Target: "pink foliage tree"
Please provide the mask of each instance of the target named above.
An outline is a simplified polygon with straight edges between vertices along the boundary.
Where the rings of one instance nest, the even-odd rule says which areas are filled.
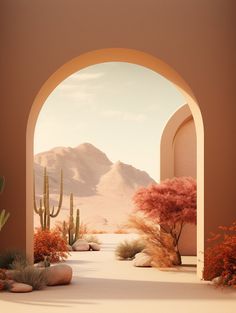
[[[172,238],[175,251],[176,251],[177,259],[176,263],[181,265],[181,258],[178,247],[179,241],[184,225],[188,223],[192,224],[196,224],[196,180],[190,177],[174,177],[176,178],[166,180],[159,184],[151,185],[149,187],[138,190],[134,197],[134,201],[136,205],[137,210],[143,212],[146,217],[151,219],[160,226],[160,231],[164,233],[169,234]]]

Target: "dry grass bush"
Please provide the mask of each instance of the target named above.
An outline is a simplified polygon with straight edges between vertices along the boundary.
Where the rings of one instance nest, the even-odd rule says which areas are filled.
[[[88,228],[86,224],[82,222],[80,223],[79,232],[79,238],[81,238],[86,234],[91,233]],[[55,226],[54,230],[60,233],[63,238],[63,221],[57,221],[55,225]],[[69,224],[66,220],[65,222],[65,226],[68,231],[69,225]]]
[[[82,239],[86,240],[89,244],[91,242],[99,244],[100,246],[101,242],[96,235],[90,234],[86,234],[82,236]]]
[[[15,264],[16,268],[12,274],[12,277],[16,282],[23,283],[27,284],[33,287],[34,290],[39,290],[43,288],[47,285],[47,279],[45,270],[40,269],[33,266],[27,266],[23,269],[20,264]]]
[[[28,263],[28,262],[24,253],[20,251],[16,250],[8,250],[1,252],[0,257],[0,268],[9,269],[13,268],[12,267],[12,265],[15,261],[20,262],[26,266]]]
[[[132,260],[135,256],[138,253],[145,249],[145,242],[141,240],[135,240],[129,241],[125,240],[125,241],[119,244],[116,249],[115,252],[116,257],[121,260]]]
[[[146,219],[141,216],[136,215],[132,215],[130,218],[130,226],[138,230],[140,234],[144,235],[147,245],[145,251],[145,253],[149,254],[152,258],[152,265],[155,267],[171,267],[175,265],[178,261],[176,258],[176,251],[174,250],[173,239],[169,233],[161,231],[161,230],[158,224],[155,224],[149,220]]]

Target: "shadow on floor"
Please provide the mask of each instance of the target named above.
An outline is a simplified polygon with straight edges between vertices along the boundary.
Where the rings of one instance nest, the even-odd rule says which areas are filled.
[[[196,283],[166,282],[141,281],[114,279],[79,277],[74,277],[71,285],[65,286],[48,287],[44,290],[26,294],[14,294],[6,292],[1,292],[1,300],[24,304],[48,306],[69,306],[73,304],[93,304],[98,303],[103,300],[114,300],[118,301],[129,300],[213,300],[211,301],[236,299],[235,291],[227,289],[221,290],[207,284]]]

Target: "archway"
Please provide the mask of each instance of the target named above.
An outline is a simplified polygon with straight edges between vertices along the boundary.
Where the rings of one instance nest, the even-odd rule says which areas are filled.
[[[26,137],[27,141],[26,150],[26,182],[27,186],[26,202],[27,228],[26,232],[27,236],[27,252],[32,255],[33,211],[32,213],[33,183],[33,146],[34,130],[39,112],[45,101],[49,95],[61,81],[75,72],[83,68],[94,64],[108,62],[128,62],[144,66],[160,74],[177,86],[185,97],[193,116],[195,124],[197,136],[197,179],[198,189],[197,238],[197,257],[198,261],[197,265],[198,275],[201,276],[203,263],[201,251],[204,251],[204,237],[203,233],[204,229],[204,197],[203,193],[204,187],[204,169],[203,165],[204,159],[203,151],[204,147],[203,127],[203,123],[199,107],[192,91],[186,83],[171,67],[160,60],[150,55],[140,51],[127,49],[105,49],[103,50],[98,50],[83,54],[65,64],[56,71],[43,85],[39,91],[32,105],[28,120]]]

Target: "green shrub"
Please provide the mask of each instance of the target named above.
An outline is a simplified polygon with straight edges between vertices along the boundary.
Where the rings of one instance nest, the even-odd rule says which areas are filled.
[[[43,288],[47,285],[47,278],[45,270],[37,268],[36,268],[33,266],[27,266],[24,268],[19,269],[21,270],[15,270],[12,275],[12,277],[16,282],[23,283],[27,284],[33,287],[34,290],[39,290]]]
[[[115,251],[116,257],[121,260],[133,259],[137,253],[141,252],[145,247],[145,243],[143,241],[139,240],[128,241],[126,240],[118,245]]]

